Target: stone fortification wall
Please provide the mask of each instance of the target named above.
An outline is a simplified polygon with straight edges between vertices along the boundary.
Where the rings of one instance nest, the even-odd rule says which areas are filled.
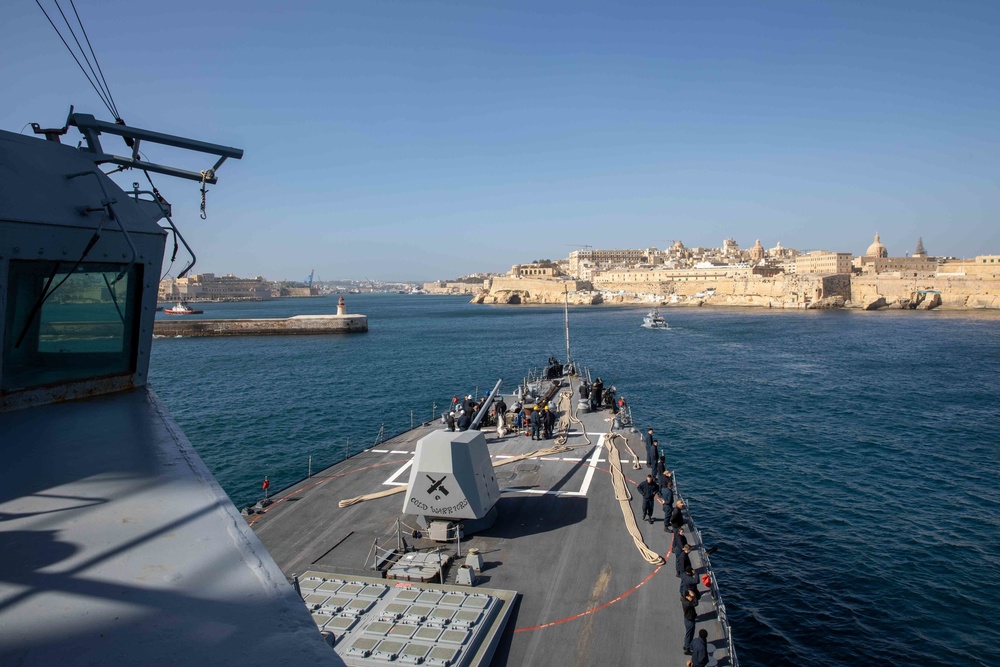
[[[570,304],[645,304],[656,302],[685,305],[752,306],[771,308],[846,307],[873,309],[885,307],[908,308],[981,308],[1000,309],[1000,275],[933,274],[903,275],[899,273],[882,273],[877,275],[815,274],[782,274],[772,277],[749,274],[696,280],[660,281],[603,281],[598,278],[593,282],[548,280],[524,278],[497,278],[472,302],[496,304],[523,303],[563,304],[563,285],[570,285]],[[916,294],[921,290],[939,291],[941,296]]]
[[[905,276],[898,273],[882,274],[867,276],[853,276],[850,300],[855,307],[880,307],[879,299],[884,299],[886,306],[905,307],[913,298],[914,293],[920,290],[933,290],[941,292],[940,301],[942,308],[983,308],[1000,309],[1000,277],[968,275],[921,274]]]
[[[739,276],[698,280],[647,282],[607,282],[595,281],[595,288],[624,295],[605,297],[606,301],[628,303],[630,295],[658,295],[668,298],[673,294],[682,298],[682,303],[691,302],[715,305],[739,305],[773,307],[803,307],[806,303],[823,298],[840,297],[845,301],[850,298],[850,275],[786,274],[771,277],[749,274]],[[704,296],[707,290],[715,290],[714,296]]]
[[[473,283],[463,282],[442,281],[424,282],[423,289],[430,294],[464,294],[471,295],[478,294],[483,288],[482,282]]]
[[[563,304],[566,298],[564,289],[569,288],[569,301],[571,305],[589,305],[602,302],[600,295],[592,292],[593,287],[589,281],[569,280],[569,281],[545,279],[498,277],[491,280],[488,288],[473,298],[472,303],[499,304]]]

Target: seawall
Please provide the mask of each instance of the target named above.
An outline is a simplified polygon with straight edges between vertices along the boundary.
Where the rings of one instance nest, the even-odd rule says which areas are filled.
[[[308,315],[285,318],[233,319],[205,319],[157,320],[154,324],[154,335],[171,337],[176,336],[194,337],[223,336],[300,335],[315,335],[368,332],[367,315],[347,314],[345,315]]]
[[[615,305],[653,304],[679,306],[743,306],[773,308],[851,308],[872,309],[889,308],[1000,309],[1000,277],[938,273],[904,275],[897,272],[874,275],[820,274],[781,274],[771,277],[733,271],[733,274],[680,280],[608,281],[597,278],[592,282],[513,278],[496,278],[472,302],[491,304],[563,304],[565,284],[570,288],[569,305],[588,305],[600,303]]]

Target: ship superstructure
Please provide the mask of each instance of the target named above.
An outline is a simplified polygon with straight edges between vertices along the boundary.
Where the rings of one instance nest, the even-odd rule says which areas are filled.
[[[39,665],[343,664],[320,636],[297,595],[146,383],[160,271],[169,227],[169,205],[150,190],[124,191],[99,168],[111,164],[212,183],[223,159],[243,155],[240,150],[100,121],[72,111],[64,128],[35,131],[45,139],[0,131],[0,450],[5,464],[0,504],[0,664]],[[187,172],[142,160],[138,148],[154,142],[214,155],[220,159],[202,173]],[[101,134],[121,135],[130,145],[131,157],[114,156],[101,145]],[[82,148],[61,143],[60,138],[75,127],[83,134]]]

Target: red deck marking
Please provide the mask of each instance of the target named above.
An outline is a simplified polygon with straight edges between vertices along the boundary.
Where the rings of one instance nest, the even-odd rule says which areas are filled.
[[[581,618],[592,614],[620,601],[630,595],[650,581],[662,568],[664,564],[660,564],[644,579],[636,585],[613,599],[598,606],[577,614],[554,621],[534,626],[517,628],[513,631],[517,633],[538,630],[561,624]]]
[[[387,465],[395,465],[401,463],[405,463],[405,461],[388,461],[347,471],[326,477],[292,491],[273,501],[270,506],[255,514],[252,520],[248,521],[248,526],[252,526],[265,514],[274,507],[292,496],[310,489],[334,479],[354,473]]]

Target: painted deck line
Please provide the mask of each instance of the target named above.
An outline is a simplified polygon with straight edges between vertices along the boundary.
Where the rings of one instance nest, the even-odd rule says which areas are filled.
[[[596,446],[594,448],[594,452],[588,465],[580,495],[586,496],[593,478],[597,463],[601,462],[600,455],[603,449],[605,436],[602,434],[598,439]]]
[[[397,454],[410,454],[414,453],[413,451],[399,450],[391,450],[390,453]]]
[[[535,489],[503,488],[500,488],[501,493],[519,493],[537,495],[571,496],[577,496],[582,495],[578,492],[570,491],[539,490]]]
[[[387,480],[383,482],[383,485],[396,486],[406,486],[408,483],[408,478],[401,482],[395,480],[405,471],[412,466],[413,459],[410,459],[394,472]]]
[[[390,450],[382,449],[371,449],[367,451],[378,453],[389,453]]]

